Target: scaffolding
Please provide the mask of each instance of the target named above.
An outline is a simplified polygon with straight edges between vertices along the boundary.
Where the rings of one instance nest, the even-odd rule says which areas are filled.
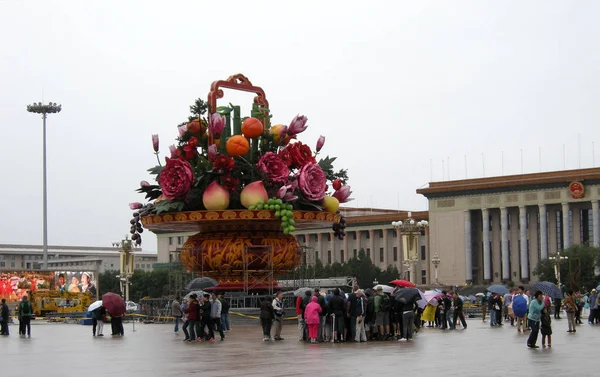
[[[261,286],[267,286],[268,295],[273,295],[274,285],[273,256],[274,251],[272,246],[267,246],[257,245],[255,246],[246,246],[243,257],[243,267],[244,265],[243,275],[244,293],[248,294]],[[265,268],[255,268],[255,264],[265,266]]]

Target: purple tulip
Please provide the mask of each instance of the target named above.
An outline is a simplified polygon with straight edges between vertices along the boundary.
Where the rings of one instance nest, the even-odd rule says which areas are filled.
[[[322,148],[324,145],[325,141],[325,137],[321,135],[318,139],[316,146],[316,151],[319,152]]]
[[[182,125],[178,127],[179,136],[182,137],[185,133],[187,131],[187,127],[186,125]]]
[[[152,136],[152,140],[153,148],[156,154],[157,153],[159,152],[159,138],[158,134],[153,134]]]
[[[129,206],[131,210],[135,210],[139,209],[143,207],[142,203],[136,202],[132,202],[134,203],[129,203]]]
[[[217,147],[215,144],[211,144],[208,148],[208,157],[209,161],[214,161],[217,155]]]
[[[209,127],[209,131],[213,134],[215,135],[219,135],[223,132],[225,125],[226,118],[223,116],[217,113],[213,113],[210,117]]]
[[[171,145],[170,147],[169,145],[169,149],[171,154],[171,158],[175,158],[176,156],[177,147],[175,145]]]
[[[141,181],[140,183],[140,187],[149,187],[150,185],[150,183],[146,181]]]
[[[297,199],[298,197],[293,194],[295,189],[298,186],[293,184],[289,184],[283,186],[278,190],[277,195],[282,200],[287,202],[292,201]]]
[[[339,189],[339,190],[335,191],[333,195],[332,196],[336,198],[341,203],[345,203],[355,199],[349,198],[352,193],[352,191],[350,191],[351,186],[344,186]]]
[[[306,130],[308,126],[307,125],[307,117],[301,115],[297,115],[292,121],[289,126],[287,132],[290,135],[296,135]]]

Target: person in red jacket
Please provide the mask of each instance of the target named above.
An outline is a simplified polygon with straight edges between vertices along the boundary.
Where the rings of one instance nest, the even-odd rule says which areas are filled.
[[[296,311],[298,322],[298,327],[299,341],[303,341],[304,330],[305,322],[304,324],[303,313],[303,309],[302,305],[303,301],[303,297],[299,296],[296,300]]]
[[[189,304],[188,308],[183,311],[187,314],[187,320],[182,328],[185,335],[184,342],[191,342],[196,340],[196,335],[195,330],[198,317],[199,306],[196,300],[197,296],[195,295],[191,295],[188,300],[189,300]],[[190,329],[188,333],[188,328]]]

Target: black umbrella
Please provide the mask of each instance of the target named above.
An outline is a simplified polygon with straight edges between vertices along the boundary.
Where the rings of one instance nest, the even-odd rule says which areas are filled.
[[[535,288],[548,295],[552,298],[555,299],[562,299],[563,295],[561,291],[558,286],[553,283],[549,282],[538,282],[534,284]]]
[[[404,299],[404,303],[409,305],[416,302],[421,299],[421,295],[419,290],[415,288],[398,288],[394,293],[394,298],[398,301],[402,302]]]
[[[211,278],[207,277],[199,277],[189,281],[185,287],[186,290],[203,290],[207,288],[211,288],[217,286],[218,282],[215,280]]]

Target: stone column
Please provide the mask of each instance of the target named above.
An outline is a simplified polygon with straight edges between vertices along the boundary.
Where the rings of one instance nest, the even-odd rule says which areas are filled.
[[[328,256],[328,255],[324,253],[322,245],[322,238],[323,234],[322,233],[318,233],[317,236],[317,244],[316,248],[319,253],[321,261],[322,261],[324,265],[329,263]]]
[[[528,280],[529,278],[528,258],[527,239],[527,225],[526,206],[519,206],[519,212],[520,234],[520,242],[521,254],[520,256],[521,280]]]
[[[544,260],[548,258],[548,243],[547,210],[545,204],[539,204],[540,228],[540,244],[541,242],[540,249],[541,259]]]
[[[562,203],[562,219],[563,241],[563,250],[567,250],[571,245],[570,235],[569,228],[569,203]]]
[[[379,260],[379,256],[377,254],[377,259],[375,258],[374,243],[374,230],[369,230],[369,243],[371,262],[372,260],[373,264],[379,263],[380,262],[375,262]]]
[[[349,244],[348,239],[349,238],[348,234],[344,237],[343,244],[345,256],[345,262],[347,262],[350,258],[354,257],[353,256],[350,249],[348,248]]]
[[[593,239],[593,246],[596,247],[600,247],[600,214],[599,201],[597,200],[592,200],[592,205]]]
[[[502,266],[502,276],[503,280],[511,280],[511,273],[509,267],[510,262],[509,262],[508,239],[508,212],[506,207],[500,208],[501,212],[501,244]]]
[[[356,238],[355,242],[356,241],[355,245],[357,250],[357,257],[360,252],[361,246],[361,238],[362,232],[357,230],[358,231],[355,231]],[[366,254],[366,249],[365,252]]]
[[[473,279],[472,251],[472,235],[471,218],[471,214],[469,210],[465,210],[464,213],[464,234],[465,250],[466,272],[466,280],[471,283]]]
[[[388,229],[384,229],[382,230],[383,234],[383,247],[384,251],[383,260],[383,269],[386,269],[388,265],[388,237],[389,231]]]
[[[492,277],[491,274],[491,254],[490,245],[489,222],[489,212],[487,208],[483,208],[482,211],[483,227],[482,225],[483,239],[483,278],[486,283],[490,282]]]
[[[330,246],[332,253],[332,262],[339,262],[336,252],[336,247],[335,249],[336,242],[336,238],[333,232],[330,232],[329,234],[330,242]]]

